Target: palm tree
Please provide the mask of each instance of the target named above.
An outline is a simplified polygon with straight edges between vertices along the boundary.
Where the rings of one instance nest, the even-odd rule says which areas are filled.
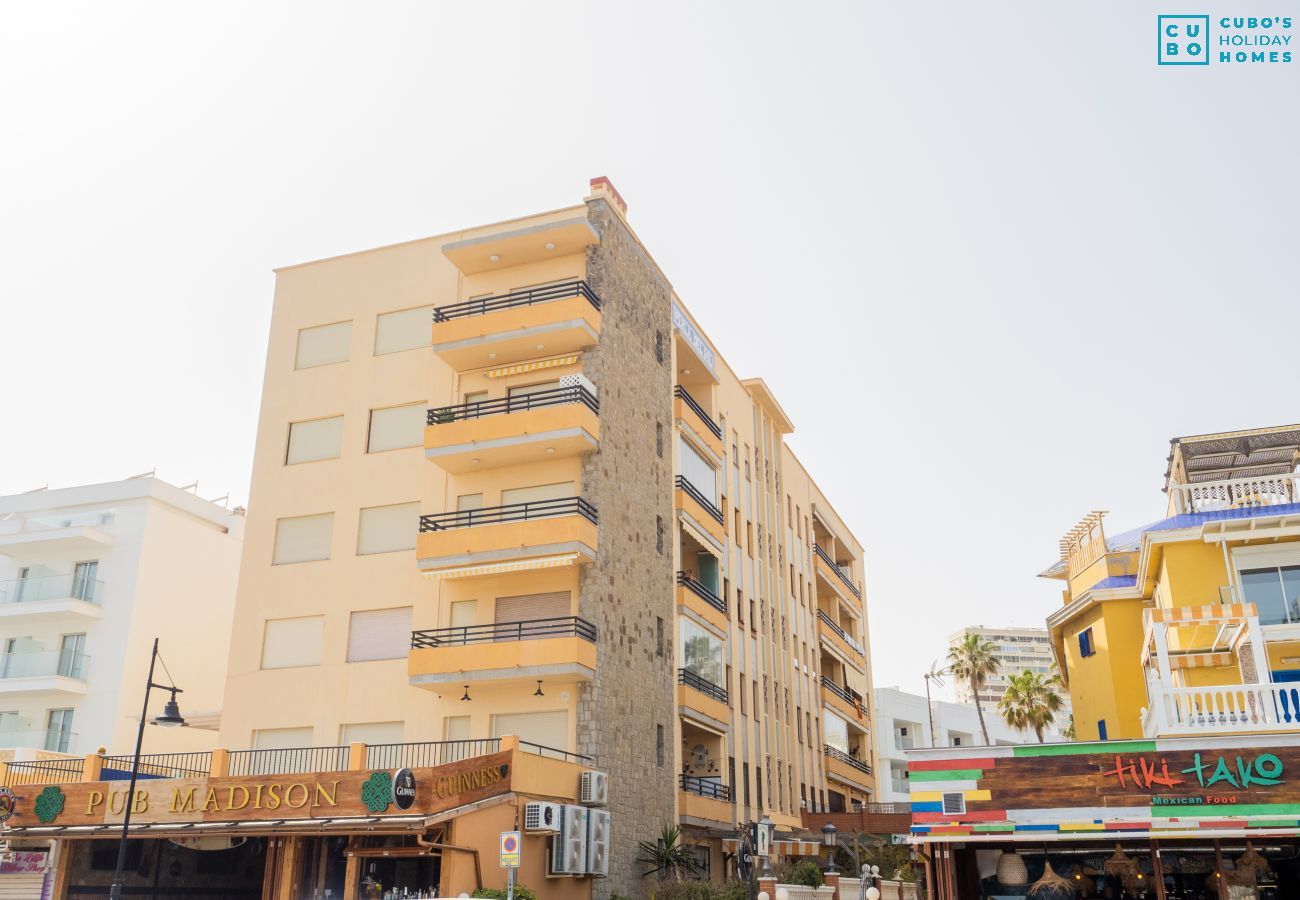
[[[1055,687],[1055,679],[1025,669],[1020,675],[1011,676],[1006,690],[998,706],[998,710],[1008,725],[1019,730],[1033,729],[1040,743],[1045,743],[1043,731],[1054,723],[1056,714],[1063,707],[1063,702]]]
[[[676,881],[681,881],[684,875],[693,874],[697,867],[692,851],[681,842],[679,828],[674,825],[665,825],[658,841],[638,841],[642,855],[637,859],[651,867],[642,877],[657,873],[661,878],[671,874]]]
[[[995,653],[995,646],[977,634],[967,633],[959,643],[949,648],[948,655],[948,668],[954,677],[966,680],[969,685],[975,704],[985,746],[990,743],[978,691],[987,681],[988,677],[997,671],[1000,663]]]

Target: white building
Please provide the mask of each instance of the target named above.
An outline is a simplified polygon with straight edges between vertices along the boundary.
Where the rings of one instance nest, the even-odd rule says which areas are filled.
[[[1010,678],[1028,670],[1047,677],[1052,673],[1054,660],[1050,636],[1046,629],[1009,627],[999,628],[969,626],[949,637],[950,646],[955,646],[969,634],[976,634],[993,645],[1000,664],[998,671],[990,677],[980,692],[980,699],[987,709],[995,707],[1005,692]],[[1051,733],[1059,733],[1069,721],[1071,711],[1068,693],[1063,689],[1058,692],[1065,705],[1057,717],[1057,725]],[[953,685],[957,703],[972,703],[974,698],[968,683],[955,678]]]
[[[978,746],[984,744],[976,709],[973,704],[936,700],[931,703],[934,733],[932,738],[926,696],[904,692],[897,687],[877,688],[874,693],[876,708],[877,798],[879,802],[909,802],[906,749],[951,746]],[[984,704],[984,715],[990,741],[996,745],[1019,744],[1037,741],[1034,733],[1014,731],[998,715],[993,705]]]
[[[116,755],[133,751],[153,639],[160,638],[160,653],[182,694],[177,699],[192,728],[148,730],[144,752],[199,750],[214,747],[224,681],[245,517],[149,475],[120,481],[0,497],[0,759],[31,759],[57,753],[88,754],[103,746]],[[154,690],[152,714],[159,712],[168,695]],[[159,669],[154,680],[165,683],[168,674]]]

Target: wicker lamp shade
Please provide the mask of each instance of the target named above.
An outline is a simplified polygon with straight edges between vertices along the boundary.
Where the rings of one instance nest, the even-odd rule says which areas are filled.
[[[1028,872],[1024,858],[1014,851],[1003,851],[999,856],[996,867],[996,878],[999,883],[1008,886],[1022,886],[1028,884]]]

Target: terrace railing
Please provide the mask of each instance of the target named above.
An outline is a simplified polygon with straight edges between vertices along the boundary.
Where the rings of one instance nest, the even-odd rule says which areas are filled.
[[[475,757],[500,752],[501,742],[499,738],[408,743],[375,744],[367,746],[366,767],[370,769],[390,769],[432,767]]]
[[[206,777],[211,772],[211,751],[140,755],[138,772],[139,778],[179,778]],[[104,780],[128,779],[132,768],[132,757],[128,755],[104,756],[101,770]]]
[[[598,523],[597,509],[580,496],[547,500],[529,501],[492,507],[420,516],[419,532],[433,532],[482,525],[525,521],[569,515],[580,515],[594,524]]]
[[[857,759],[833,746],[825,745],[823,750],[827,756],[838,761],[846,764],[856,769],[864,774],[870,775],[872,772],[872,768],[869,764]]]
[[[233,751],[229,753],[229,775],[237,776],[269,775],[314,772],[344,771],[349,768],[349,746],[328,746],[277,749]]]
[[[715,684],[692,670],[682,667],[678,672],[678,683],[691,688],[725,705],[729,702],[728,692],[726,688]]]
[[[681,790],[685,792],[724,801],[731,801],[731,787],[716,780],[683,774],[678,777]]]
[[[513,622],[463,626],[456,626],[416,631],[412,633],[411,648],[416,649],[474,644],[544,639],[562,637],[580,637],[594,643],[597,638],[596,626],[578,616],[565,616]]]
[[[571,281],[460,302],[435,308],[433,312],[434,323],[445,322],[457,318],[485,314],[502,310],[533,305],[575,297],[583,297],[598,311],[601,307],[601,301],[584,280]]]
[[[684,405],[693,411],[715,437],[722,439],[722,427],[712,419],[698,402],[680,384],[674,387],[674,395],[683,401]]]
[[[848,576],[826,551],[819,544],[814,544],[814,551],[822,560],[828,564],[839,579],[860,601],[861,593]]]
[[[721,612],[727,614],[727,605],[726,600],[688,573],[680,570],[677,574],[677,584],[686,588],[694,594],[707,602]]]
[[[1169,487],[1176,513],[1198,513],[1234,509],[1272,507],[1300,502],[1300,473],[1293,472],[1279,475],[1258,476],[1185,484],[1174,484]]]
[[[715,503],[706,497],[699,489],[683,476],[679,475],[676,478],[676,487],[689,496],[705,509],[707,513],[720,523],[724,522],[723,514],[718,508]]]
[[[530,393],[428,409],[427,422],[430,426],[497,415],[526,411],[553,406],[578,403],[599,414],[599,403],[598,398],[582,385],[572,385]]]

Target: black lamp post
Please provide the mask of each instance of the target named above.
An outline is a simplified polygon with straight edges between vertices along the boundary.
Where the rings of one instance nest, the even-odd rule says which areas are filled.
[[[822,829],[823,839],[823,844],[826,846],[828,854],[828,862],[827,873],[831,874],[836,873],[835,862],[835,849],[837,842],[837,830],[833,823],[828,820]]]
[[[171,685],[158,684],[153,681],[156,662],[158,658],[158,638],[153,644],[144,700],[132,765],[115,871],[109,896],[117,900],[122,896],[122,880],[127,850],[129,828],[138,774],[139,763],[151,689],[155,688],[170,691],[170,698],[164,705],[163,714],[154,718],[154,724],[166,727],[186,726],[186,722],[180,714],[175,696],[183,690]]]

